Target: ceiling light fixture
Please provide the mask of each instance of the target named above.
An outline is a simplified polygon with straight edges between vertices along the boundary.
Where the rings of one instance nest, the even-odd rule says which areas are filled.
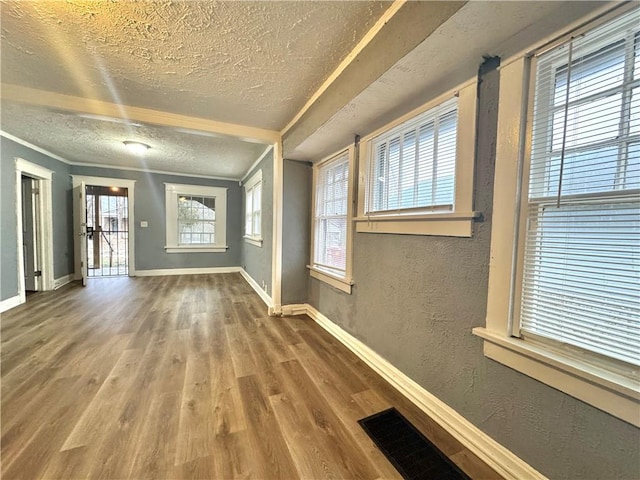
[[[145,153],[147,150],[151,148],[149,145],[143,143],[132,141],[124,141],[123,143],[127,149],[128,149],[133,153],[137,155],[141,155]]]

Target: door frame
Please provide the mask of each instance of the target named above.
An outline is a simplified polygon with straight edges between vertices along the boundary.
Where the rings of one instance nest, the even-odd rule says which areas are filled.
[[[42,275],[36,281],[36,290],[41,291],[53,290],[54,286],[53,247],[52,194],[52,188],[51,184],[53,171],[20,158],[16,156],[15,160],[16,178],[16,205],[17,227],[18,265],[18,293],[21,303],[26,302],[23,242],[23,229],[22,176],[27,176],[36,180],[38,191],[37,201],[40,214],[39,218],[34,220],[34,227],[38,230],[40,240],[37,246],[37,255],[39,259],[39,264]]]
[[[74,189],[82,184],[96,186],[114,187],[127,188],[128,208],[128,262],[129,266],[127,275],[131,277],[136,275],[135,264],[135,222],[134,215],[135,211],[134,204],[134,194],[135,180],[115,178],[75,175],[71,175],[72,179],[72,184]],[[77,280],[82,278],[82,273],[79,268],[80,262],[79,256],[80,248],[80,241],[85,241],[85,237],[78,236],[78,232],[74,232],[74,249],[76,258],[75,263],[75,273],[74,278]],[[87,201],[85,196],[84,201]]]

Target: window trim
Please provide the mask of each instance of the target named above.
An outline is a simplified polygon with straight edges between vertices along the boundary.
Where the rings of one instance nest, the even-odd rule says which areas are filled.
[[[222,253],[227,251],[228,247],[226,243],[227,203],[227,188],[183,184],[165,183],[165,195],[166,243],[164,248],[166,253]],[[177,204],[179,195],[200,195],[210,197],[215,197],[216,201],[215,207],[216,217],[216,221],[215,244],[187,245],[180,245],[178,242],[178,220]]]
[[[355,184],[355,145],[350,146],[324,158],[318,162],[313,167],[311,218],[311,238],[310,263],[307,267],[312,277],[330,285],[335,288],[350,295],[353,287],[352,270],[353,246],[353,204]],[[316,229],[315,225],[316,213],[316,198],[318,175],[319,169],[337,159],[337,158],[347,153],[348,159],[348,188],[347,197],[348,205],[347,212],[346,265],[344,278],[328,270],[316,266],[315,261],[315,237]]]
[[[467,237],[472,237],[474,219],[479,217],[479,213],[473,211],[473,190],[474,186],[476,115],[477,101],[477,82],[475,78],[452,89],[393,121],[363,138],[360,144],[358,188],[356,227],[357,233],[381,233]],[[458,114],[456,159],[455,194],[453,211],[442,212],[436,211],[429,212],[428,208],[420,209],[411,209],[397,212],[366,213],[366,207],[369,188],[367,172],[372,161],[372,143],[377,137],[390,131],[405,123],[409,123],[417,116],[440,105],[453,97],[458,95]]]
[[[247,194],[254,189],[257,184],[262,184],[262,171],[260,168],[244,185],[244,202],[245,206],[244,211],[244,227],[245,232],[243,238],[245,242],[258,247],[262,247],[263,242],[262,231],[262,189],[261,190],[260,221],[260,235],[246,234],[246,219],[248,214],[247,209],[248,208],[247,201]],[[251,211],[252,219],[255,212],[252,204]]]
[[[513,313],[517,306],[520,282],[518,265],[522,265],[524,252],[522,246],[526,224],[526,215],[521,213],[526,204],[528,178],[524,173],[531,142],[531,125],[534,88],[528,88],[535,72],[531,66],[529,54],[500,67],[500,83],[493,207],[486,326],[473,328],[473,333],[483,339],[485,356],[538,380],[627,422],[639,428],[640,385],[637,369],[630,367],[626,370],[603,363],[587,353],[555,348],[550,344],[513,337],[517,330]]]

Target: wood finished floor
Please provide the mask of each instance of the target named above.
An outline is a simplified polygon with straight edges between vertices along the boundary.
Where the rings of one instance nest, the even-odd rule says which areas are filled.
[[[239,274],[162,277],[95,279],[85,288],[74,285],[30,297],[28,303],[1,315],[1,471],[3,479],[148,479],[190,479],[401,478],[360,427],[356,420],[393,405],[474,479],[500,477],[436,425],[355,356],[307,317],[269,318],[263,303]]]

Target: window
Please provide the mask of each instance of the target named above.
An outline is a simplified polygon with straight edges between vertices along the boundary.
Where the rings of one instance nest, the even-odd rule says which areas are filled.
[[[246,182],[245,186],[245,235],[244,237],[247,242],[257,246],[262,246],[261,224],[262,222],[261,216],[262,188],[262,171],[260,170],[255,174]]]
[[[169,253],[184,253],[223,252],[227,250],[226,241],[226,188],[173,184],[165,184],[166,210],[166,243],[165,250]]]
[[[310,270],[312,277],[320,279],[345,292],[351,293],[351,263],[352,185],[354,148],[351,148],[318,163],[314,168],[313,236],[312,255]]]
[[[377,131],[362,140],[364,165],[358,205],[357,231],[373,233],[392,233],[471,236],[474,214],[472,210],[475,118],[475,81],[448,93]]]
[[[530,142],[521,154],[521,199],[515,195],[517,188],[502,185],[518,185],[518,174],[498,161],[510,154],[508,145],[497,154],[492,252],[497,262],[491,265],[487,328],[474,331],[485,338],[485,354],[637,425],[640,421],[637,414],[640,395],[640,206],[640,61],[640,15],[637,9],[578,34],[545,51],[513,63],[501,71],[501,107],[503,87],[511,102],[527,93],[515,86],[529,68],[533,98],[528,128]],[[500,113],[498,138],[505,127],[523,113],[508,107]],[[511,194],[520,205],[511,222],[505,208]],[[508,295],[503,291],[506,279],[510,287]]]
[[[371,185],[367,213],[391,212],[415,209],[453,211],[456,143],[457,111],[457,99],[455,97],[439,106],[425,112],[414,121],[408,124],[404,124],[372,141],[372,149],[374,153],[369,180]]]
[[[215,244],[215,197],[186,195],[178,195],[177,203],[178,215],[178,245],[210,245]]]
[[[623,18],[561,46],[538,57],[535,94],[537,100],[533,111],[532,140],[525,248],[520,327],[522,336],[534,335],[566,343],[640,366],[640,200],[637,195],[640,185],[640,130],[630,125],[634,96],[640,95],[640,84],[633,86],[635,54],[627,56],[626,50],[636,51],[635,33]],[[611,33],[621,28],[619,36]],[[636,117],[640,110],[636,105]]]

